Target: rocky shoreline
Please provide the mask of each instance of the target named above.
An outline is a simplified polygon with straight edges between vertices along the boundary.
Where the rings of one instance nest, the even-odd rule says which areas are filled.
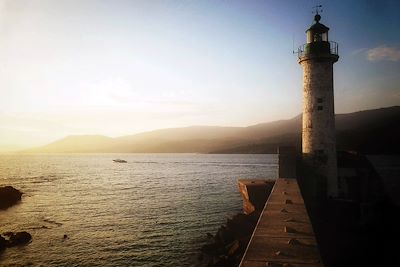
[[[19,232],[5,232],[0,235],[0,252],[4,251],[7,248],[17,246],[25,245],[31,242],[32,238],[31,234],[25,231]],[[4,186],[0,188],[0,210],[4,210],[18,203],[21,199],[23,193],[11,186]]]
[[[275,181],[271,180],[261,180],[253,181],[249,180],[244,191],[239,182],[239,190],[243,199],[243,213],[239,213],[227,220],[225,224],[220,227],[215,235],[208,233],[209,243],[201,247],[201,252],[198,259],[201,264],[210,267],[235,267],[239,265],[256,226],[266,201],[271,191]],[[247,191],[253,191],[250,198]]]
[[[10,247],[25,245],[29,243],[32,239],[32,235],[25,231],[21,231],[23,232],[15,232],[17,233],[10,232],[6,232],[1,235],[0,236],[0,251]]]
[[[257,223],[260,213],[253,212],[252,214],[248,215],[240,213],[227,220],[226,224],[220,227],[214,237],[211,233],[206,234],[210,240],[210,243],[202,246],[199,261],[203,263],[208,267],[227,266],[238,266],[249,242],[254,229]]]

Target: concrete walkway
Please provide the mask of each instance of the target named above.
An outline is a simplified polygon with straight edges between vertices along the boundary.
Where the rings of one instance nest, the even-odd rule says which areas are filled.
[[[240,265],[241,267],[290,266],[323,266],[320,257],[313,230],[300,191],[298,184],[296,179],[278,178],[261,215]]]

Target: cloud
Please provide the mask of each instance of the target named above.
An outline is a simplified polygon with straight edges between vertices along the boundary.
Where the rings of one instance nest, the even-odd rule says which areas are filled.
[[[385,45],[382,45],[367,51],[367,59],[370,61],[392,61],[397,62],[395,61],[400,61],[400,48],[393,47],[389,47]]]
[[[366,50],[369,50],[366,48],[359,48],[361,49],[357,49],[351,52],[351,55],[355,56],[354,55],[364,54]]]

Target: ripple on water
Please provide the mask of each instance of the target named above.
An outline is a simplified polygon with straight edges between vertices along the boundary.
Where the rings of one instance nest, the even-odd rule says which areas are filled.
[[[96,154],[88,155],[73,154],[69,155],[0,155],[0,185],[12,185],[22,190],[25,194],[20,204],[0,213],[0,232],[25,230],[29,229],[33,237],[33,242],[25,247],[7,249],[0,257],[0,265],[32,263],[36,266],[185,266],[194,266],[195,256],[206,239],[206,232],[213,233],[228,218],[241,210],[241,201],[237,188],[236,180],[241,177],[262,178],[275,178],[277,171],[277,157],[273,155],[210,155],[188,154]],[[115,158],[127,159],[128,164],[116,164],[111,161]]]

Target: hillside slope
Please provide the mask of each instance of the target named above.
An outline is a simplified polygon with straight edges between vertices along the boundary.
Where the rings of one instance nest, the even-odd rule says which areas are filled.
[[[70,136],[42,147],[29,150],[28,152],[63,153],[69,153],[73,152],[80,153],[108,152],[123,153],[162,153],[166,152],[175,153],[183,152],[190,153],[274,153],[278,145],[294,145],[300,148],[301,140],[301,114],[289,120],[283,120],[243,127],[194,126],[190,127],[165,129],[115,138],[103,136]],[[400,134],[400,106],[336,115],[337,140],[338,148],[348,150],[356,150],[366,153],[400,153],[400,147],[397,138]]]

